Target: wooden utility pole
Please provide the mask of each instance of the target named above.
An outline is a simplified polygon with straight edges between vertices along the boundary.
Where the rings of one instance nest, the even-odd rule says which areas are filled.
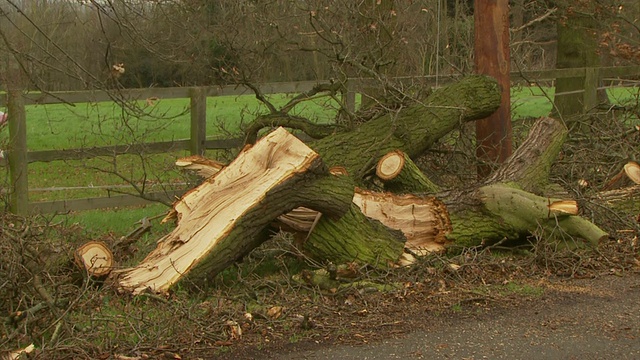
[[[512,154],[512,131],[510,113],[510,75],[509,26],[509,0],[475,0],[474,10],[475,24],[475,66],[477,74],[485,74],[496,78],[501,88],[501,104],[499,109],[488,117],[476,122],[476,153],[478,158],[483,164],[478,166],[478,177],[483,178],[490,174],[492,162],[502,163]]]

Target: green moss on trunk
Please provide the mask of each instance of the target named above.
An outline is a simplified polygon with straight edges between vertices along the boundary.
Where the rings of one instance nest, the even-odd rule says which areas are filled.
[[[311,235],[304,244],[304,251],[316,259],[324,260],[329,259],[335,263],[345,263],[354,261],[380,268],[387,267],[398,260],[403,251],[405,239],[401,232],[392,230],[383,225],[379,222],[365,217],[357,206],[352,204],[350,210],[339,220],[334,221],[323,217],[314,229]]]
[[[495,111],[500,103],[500,90],[495,80],[485,76],[470,76],[446,87],[436,90],[421,104],[415,105],[400,112],[396,116],[386,115],[366,123],[351,132],[337,134],[310,144],[312,148],[318,152],[328,166],[344,166],[351,176],[360,177],[375,167],[381,156],[395,150],[401,150],[412,158],[423,153],[436,141],[465,122],[485,117]]]

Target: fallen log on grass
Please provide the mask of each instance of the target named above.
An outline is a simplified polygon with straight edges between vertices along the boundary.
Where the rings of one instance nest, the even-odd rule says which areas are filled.
[[[174,205],[177,228],[158,241],[158,247],[136,267],[118,271],[117,284],[121,290],[136,293],[147,290],[166,291],[180,280],[200,285],[268,239],[268,226],[278,218],[299,207],[321,212],[321,216],[316,214],[302,245],[308,254],[321,260],[337,263],[355,261],[378,267],[394,266],[400,261],[411,233],[407,225],[416,219],[426,219],[428,225],[419,232],[430,235],[427,244],[470,246],[486,245],[507,239],[518,239],[540,229],[550,235],[560,232],[584,239],[590,244],[595,244],[608,235],[589,221],[575,215],[575,209],[565,211],[571,199],[550,197],[549,171],[568,132],[562,123],[548,117],[538,121],[519,150],[484,183],[471,185],[468,189],[442,191],[437,187],[430,187],[435,197],[413,196],[407,205],[370,212],[384,202],[396,205],[397,195],[369,193],[370,199],[359,203],[355,183],[366,183],[365,178],[373,176],[377,164],[385,154],[401,151],[406,164],[459,124],[485,116],[498,106],[499,98],[496,83],[485,77],[473,77],[435,92],[421,104],[399,113],[395,117],[385,116],[366,123],[354,131],[329,136],[312,144],[313,150],[281,128],[271,133],[243,152],[230,164],[188,193]],[[332,175],[327,166],[343,168],[348,175]],[[403,188],[410,188],[411,176],[402,177]],[[416,168],[409,167],[408,172],[429,179]],[[390,219],[401,219],[395,230]]]

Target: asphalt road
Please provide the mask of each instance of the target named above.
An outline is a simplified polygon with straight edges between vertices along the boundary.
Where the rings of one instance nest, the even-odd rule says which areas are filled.
[[[621,277],[609,275],[595,279],[552,282],[543,296],[531,299],[514,307],[493,307],[476,314],[468,314],[463,311],[453,316],[425,316],[428,330],[418,331],[399,338],[361,346],[319,346],[313,349],[272,355],[274,359],[498,359],[577,359],[581,360],[600,359],[640,359],[640,273],[631,273]]]

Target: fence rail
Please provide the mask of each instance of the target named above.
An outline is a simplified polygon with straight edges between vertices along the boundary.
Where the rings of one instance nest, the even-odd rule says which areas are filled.
[[[0,96],[0,106],[7,106],[9,115],[10,149],[8,163],[10,171],[11,207],[13,212],[21,214],[32,212],[46,213],[51,212],[77,211],[101,208],[139,205],[150,201],[131,195],[121,195],[92,198],[29,203],[28,199],[27,164],[35,162],[47,162],[59,160],[73,160],[136,153],[142,149],[149,154],[170,152],[178,150],[188,150],[193,154],[202,154],[207,149],[226,149],[239,147],[242,143],[241,139],[206,140],[206,97],[254,94],[249,88],[241,85],[232,85],[219,87],[199,87],[130,89],[111,92],[102,90],[57,92],[53,93],[25,93],[19,89],[9,89],[5,96]],[[28,151],[27,144],[25,105],[37,105],[67,103],[103,102],[117,100],[134,100],[154,98],[164,99],[179,98],[190,98],[191,125],[190,138],[175,141],[62,150]],[[552,81],[559,78],[584,78],[584,108],[595,107],[596,95],[600,82],[604,79],[608,80],[640,76],[640,66],[620,67],[580,68],[527,71],[517,71],[511,73],[512,82],[523,81],[530,83],[545,81]],[[320,81],[302,81],[298,82],[272,83],[259,84],[262,94],[301,93],[311,90]],[[372,79],[349,79],[347,84],[346,103],[353,111],[355,107],[355,94],[363,89],[377,85]],[[419,82],[431,85],[442,84],[456,80],[460,75],[444,76],[402,77],[394,79],[407,84]],[[163,193],[146,194],[147,199],[168,200],[182,193],[174,190]]]

